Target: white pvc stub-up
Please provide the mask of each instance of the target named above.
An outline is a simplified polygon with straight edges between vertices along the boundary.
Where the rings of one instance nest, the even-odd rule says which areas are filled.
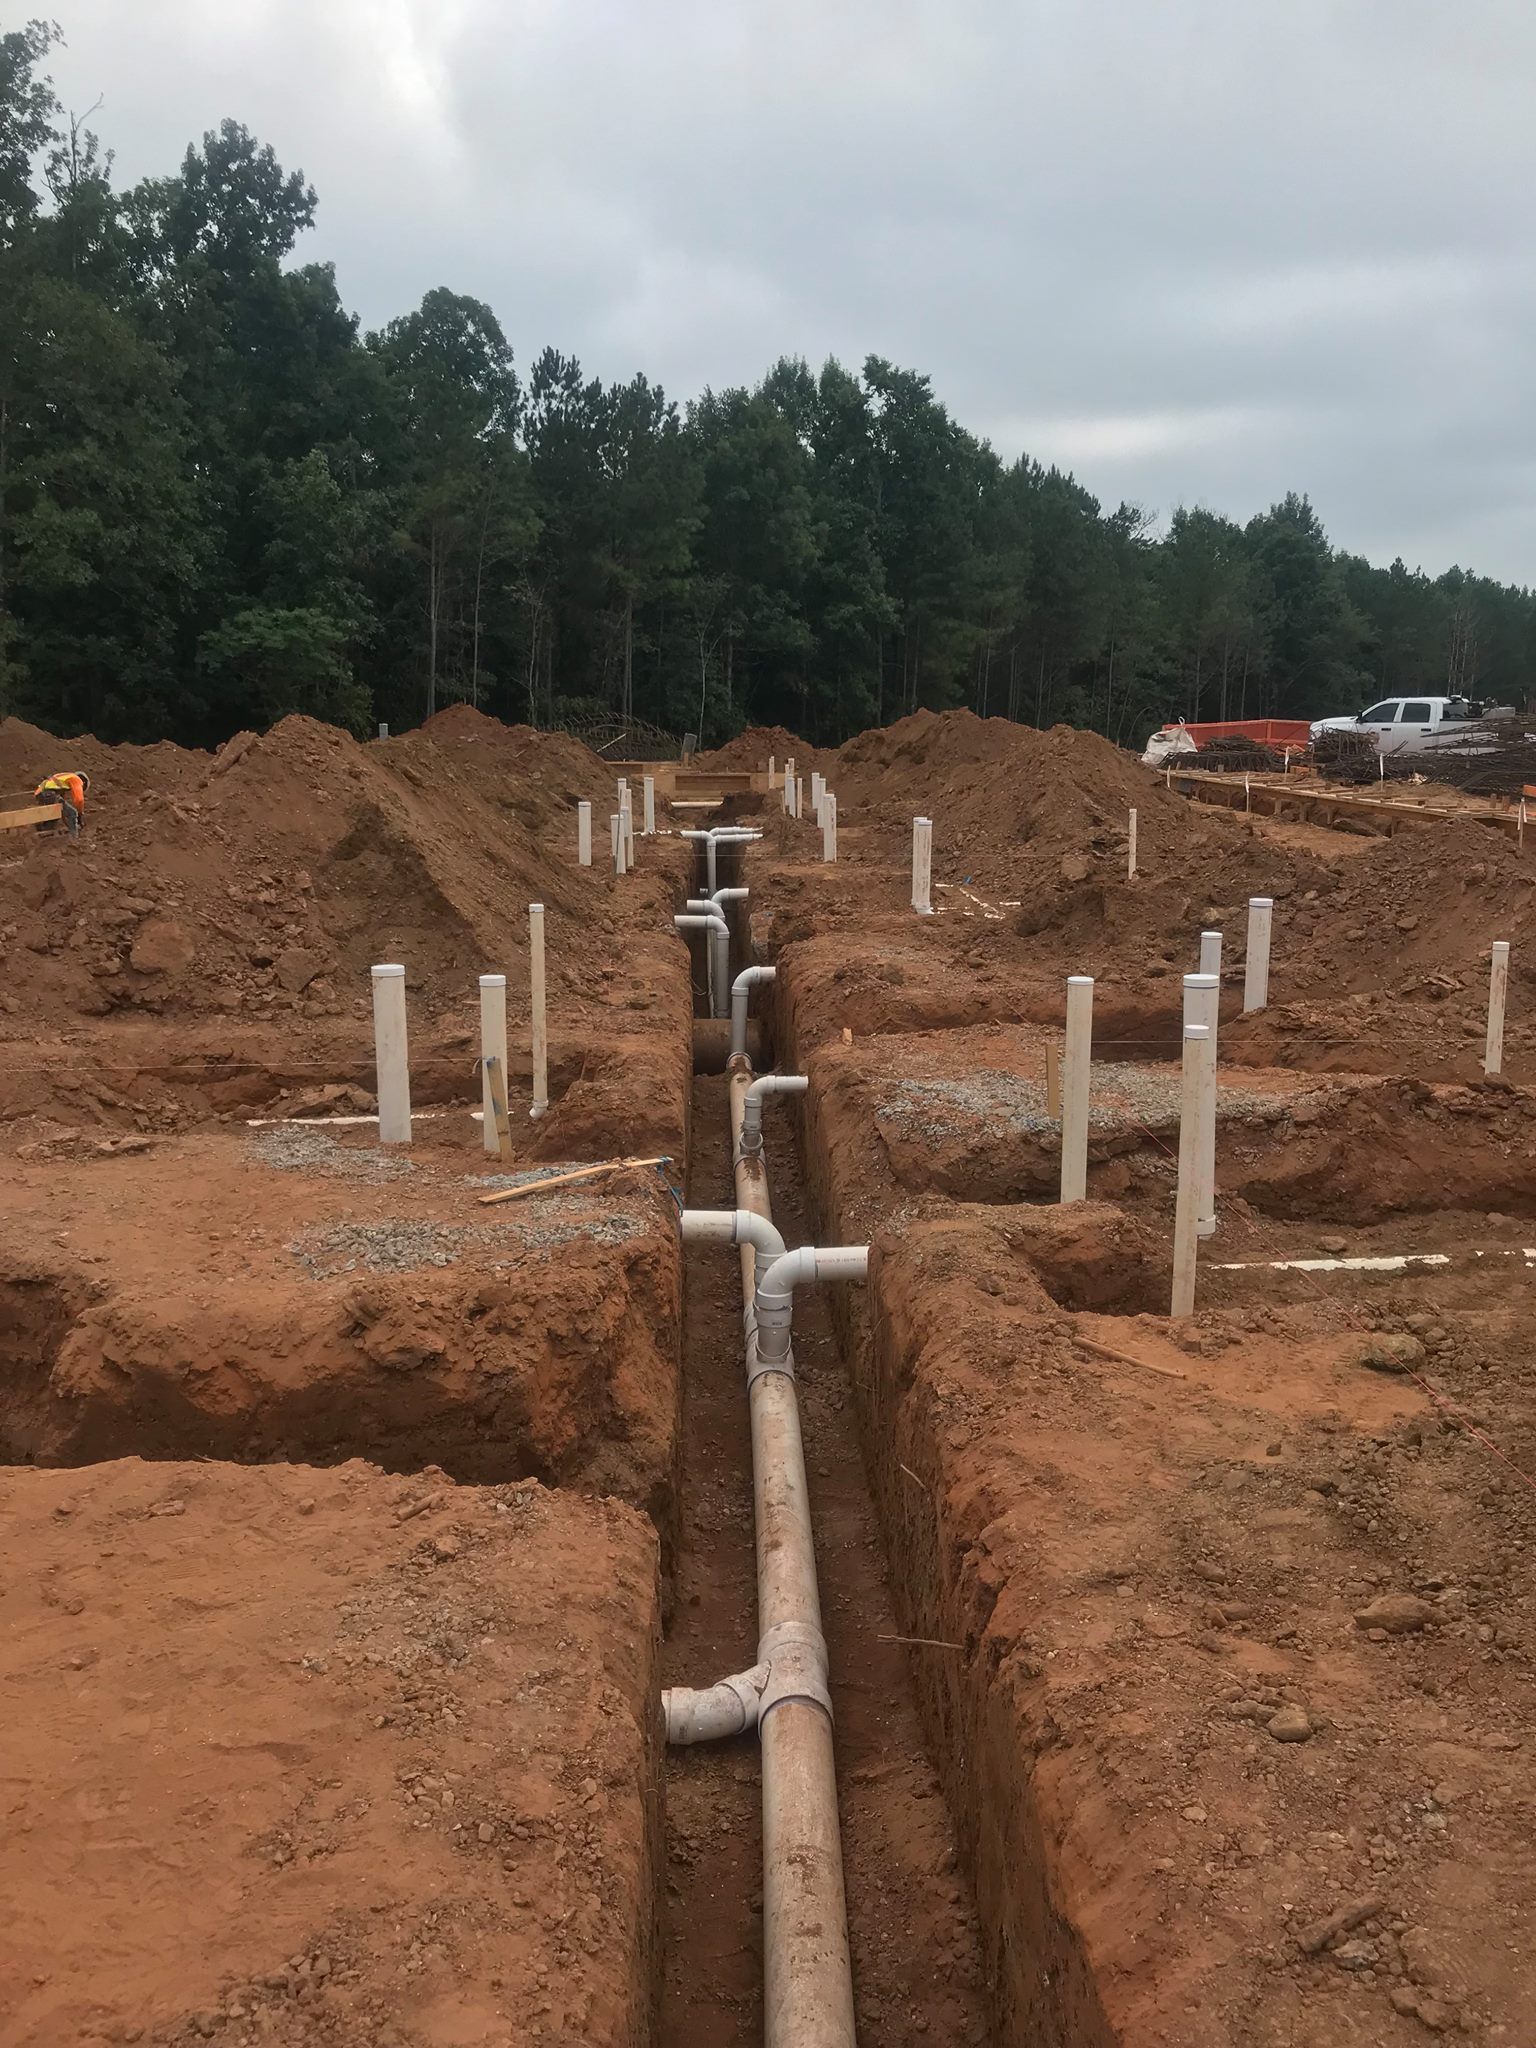
[[[499,1136],[496,1127],[488,1062],[493,1058],[499,1061],[504,1090],[507,1086],[506,975],[486,974],[479,977],[482,1096],[482,1131],[484,1152],[493,1155],[499,1154]]]
[[[1243,1010],[1246,1014],[1267,1008],[1273,909],[1273,898],[1254,897],[1249,900],[1248,934],[1245,967]]]
[[[931,872],[932,820],[918,815],[913,822],[912,865],[912,908],[922,915],[931,914]]]
[[[1094,979],[1086,976],[1070,976],[1067,983],[1066,1033],[1062,1080],[1062,1108],[1060,1202],[1065,1203],[1085,1200],[1089,1123]]]
[[[409,1144],[412,1136],[404,965],[382,963],[371,968],[380,1143]]]

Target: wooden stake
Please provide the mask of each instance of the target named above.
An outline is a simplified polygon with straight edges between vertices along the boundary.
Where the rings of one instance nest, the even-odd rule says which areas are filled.
[[[598,1176],[627,1169],[651,1168],[670,1163],[670,1154],[647,1158],[633,1157],[595,1164],[506,1189],[493,1191],[478,1198],[481,1205],[494,1205],[591,1179]]]
[[[1129,1355],[1090,1339],[1074,1331],[1071,1340],[1080,1348],[1110,1361],[1143,1369],[1177,1380],[1184,1380],[1189,1377],[1185,1372],[1167,1365]]]
[[[493,1055],[484,1059],[485,1080],[491,1098],[499,1156],[508,1162],[512,1157],[512,1149],[504,1067],[500,1059]]]

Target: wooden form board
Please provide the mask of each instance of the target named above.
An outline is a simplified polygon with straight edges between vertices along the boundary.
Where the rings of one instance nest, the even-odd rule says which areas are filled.
[[[1221,775],[1175,770],[1169,786],[1194,800],[1283,819],[1329,825],[1342,815],[1368,820],[1387,837],[1400,828],[1413,829],[1456,819],[1494,828],[1519,841],[1517,813],[1410,804],[1291,781],[1249,779],[1246,791],[1242,774]]]
[[[62,806],[58,803],[33,806],[19,811],[0,812],[0,830],[18,829],[39,824],[58,821],[62,815]]]

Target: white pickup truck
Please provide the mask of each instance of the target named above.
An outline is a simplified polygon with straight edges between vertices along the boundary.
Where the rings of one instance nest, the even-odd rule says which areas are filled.
[[[1511,707],[1496,707],[1462,697],[1436,696],[1432,697],[1401,697],[1383,700],[1353,716],[1331,717],[1314,722],[1311,728],[1313,739],[1328,731],[1370,732],[1382,756],[1406,756],[1431,753],[1440,747],[1461,746],[1475,752],[1478,748],[1467,728],[1488,718],[1514,715]]]

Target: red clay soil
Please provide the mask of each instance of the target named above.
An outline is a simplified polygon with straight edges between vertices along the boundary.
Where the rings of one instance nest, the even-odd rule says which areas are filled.
[[[691,862],[676,838],[644,841],[639,870],[620,885],[602,863],[586,871],[574,865],[574,805],[581,790],[606,801],[606,768],[570,739],[502,727],[461,707],[402,738],[363,747],[336,730],[294,717],[259,739],[243,734],[213,759],[173,749],[84,748],[93,776],[88,833],[78,846],[57,835],[12,834],[0,853],[10,906],[0,927],[0,1030],[15,1047],[0,1072],[0,1115],[154,1130],[334,1090],[339,1108],[364,1110],[372,1099],[369,965],[384,958],[405,961],[419,1100],[477,1096],[478,974],[506,972],[515,1095],[528,1073],[527,903],[545,902],[551,1054],[556,1109],[532,1148],[546,1157],[603,1156],[607,1150],[679,1151],[688,1092],[689,960],[670,923]],[[12,721],[0,727],[0,763],[37,762],[37,736]]]
[[[589,955],[634,922],[661,930],[688,862],[681,846],[652,841],[630,886],[620,893],[602,862],[585,872],[574,863],[576,797],[606,797],[607,769],[571,739],[504,728],[474,712],[456,709],[409,736],[365,747],[333,728],[293,716],[264,736],[240,735],[212,758],[166,749],[94,748],[87,835],[77,847],[54,835],[19,834],[1,849],[18,914],[0,933],[12,964],[7,986],[18,1028],[145,1007],[156,1013],[354,1015],[367,1010],[369,965],[382,958],[405,960],[413,992],[433,1010],[458,1001],[480,971],[508,971],[512,1006],[526,1003],[526,907],[533,900],[548,906],[550,994],[581,995]],[[11,721],[0,727],[0,778],[36,753],[34,737]]]
[[[1004,1987],[1004,2039],[1254,2048],[1411,2043],[1437,2031],[1519,2040],[1536,1998],[1528,1931],[1533,1878],[1527,1753],[1536,1733],[1530,1685],[1532,1495],[1410,1375],[1366,1363],[1379,1341],[1351,1330],[1348,1306],[1209,1308],[1174,1347],[1162,1320],[1062,1312],[1064,1251],[1039,1239],[1064,1233],[1083,1273],[1133,1277],[1147,1259],[1113,1210],[1076,1213],[965,1210],[889,1237],[878,1251],[865,1397],[908,1628],[963,1645],[920,1664],[931,1712],[950,1732],[950,1793],[975,1830],[978,1885]],[[1368,1320],[1439,1340],[1426,1371],[1494,1416],[1505,1451],[1531,1470],[1530,1311],[1487,1308],[1485,1282],[1403,1281]]]
[[[16,1165],[0,1184],[6,1250],[0,1269],[0,1458],[71,1465],[120,1454],[325,1462],[361,1455],[402,1470],[437,1463],[459,1480],[498,1481],[526,1475],[628,1498],[671,1531],[676,1448],[679,1260],[673,1199],[656,1174],[643,1172],[485,1208],[478,1203],[479,1130],[464,1117],[438,1127],[439,1144],[381,1151],[367,1132],[290,1128],[167,1139],[145,1154],[79,1155]]]
[[[695,756],[692,766],[705,771],[718,770],[735,772],[765,770],[771,757],[780,771],[792,757],[798,772],[809,778],[812,768],[823,769],[837,756],[815,748],[782,726],[747,728],[722,746]]]
[[[8,1732],[0,1866],[9,1919],[0,1972],[0,2035],[13,2048],[137,2042],[167,2048],[214,2039],[224,2048],[508,2048],[518,2042],[648,2044],[655,1963],[652,1905],[658,1817],[655,1697],[658,1613],[653,1532],[633,1510],[522,1485],[484,1490],[386,1476],[358,1463],[327,1471],[128,1461],[75,1471],[1,1473],[8,1560],[0,1602],[0,1709]]]
[[[1532,1097],[1478,1079],[1486,939],[1518,933],[1527,882],[1520,857],[1467,826],[1344,853],[1242,822],[1215,864],[1204,824],[1107,772],[1044,803],[1033,840],[1001,832],[996,875],[1036,868],[1038,895],[990,876],[919,921],[902,893],[911,810],[938,812],[949,739],[933,735],[896,795],[889,733],[851,744],[870,781],[843,767],[839,868],[819,872],[807,830],[778,826],[745,859],[758,939],[779,968],[773,999],[779,1065],[814,1077],[803,1112],[819,1242],[875,1241],[871,1288],[829,1297],[850,1346],[905,1634],[958,1649],[913,1652],[930,1738],[965,1838],[997,1990],[1000,2041],[1196,2048],[1405,2048],[1440,2031],[1513,2042],[1536,2005],[1529,1918],[1536,1877],[1529,1823],[1536,1433],[1525,1229]],[[1226,925],[1228,971],[1240,970],[1242,897],[1276,896],[1275,1009],[1222,1024],[1226,1065],[1299,1067],[1275,1112],[1224,1129],[1218,1168],[1220,1231],[1202,1254],[1201,1313],[1177,1333],[1165,1321],[1174,1169],[1149,1141],[1124,1158],[1100,1131],[1093,1185],[1127,1207],[1036,1207],[1051,1145],[996,1098],[1059,1031],[1061,968],[1094,971],[1101,1052],[1140,1059],[1175,1039],[1179,981],[1207,921]],[[1271,1258],[1446,1250],[1455,1263],[1401,1275],[1276,1273]],[[1127,886],[1112,813],[1126,799],[1153,818],[1155,873]],[[969,799],[961,775],[980,722],[960,719],[952,798],[1007,818],[1006,780],[978,758]],[[899,1131],[874,1099],[903,1079],[949,1087],[961,1114],[937,1114],[918,1092]],[[1509,1069],[1519,1077],[1532,1039],[1512,989]],[[1390,914],[1394,944],[1360,934]]]

